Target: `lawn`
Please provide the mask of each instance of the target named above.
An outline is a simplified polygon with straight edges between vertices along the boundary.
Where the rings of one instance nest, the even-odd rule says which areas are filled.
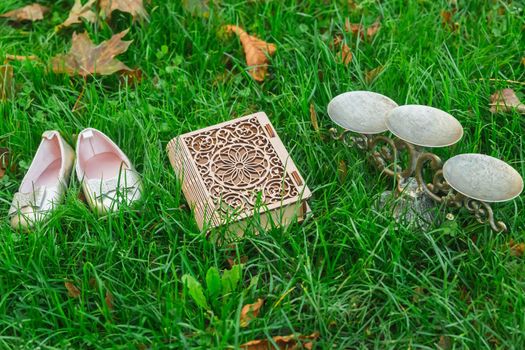
[[[0,147],[10,148],[13,166],[0,182],[0,349],[91,349],[234,348],[251,340],[291,334],[320,334],[313,348],[326,349],[357,348],[446,349],[525,348],[525,261],[509,248],[510,241],[525,242],[524,197],[496,206],[497,217],[507,223],[510,232],[498,235],[463,212],[455,213],[455,222],[422,230],[395,223],[389,210],[376,207],[381,193],[394,185],[377,173],[361,152],[328,138],[328,129],[334,126],[326,112],[327,103],[337,94],[353,90],[371,90],[388,96],[400,104],[426,104],[448,111],[462,123],[466,134],[458,145],[438,152],[444,159],[459,153],[479,152],[501,158],[525,175],[524,120],[517,112],[494,114],[489,111],[490,95],[503,88],[513,88],[523,100],[525,74],[524,1],[459,1],[450,21],[442,24],[441,11],[453,11],[450,3],[443,0],[353,1],[304,1],[222,0],[210,8],[209,16],[192,16],[178,0],[154,0],[146,6],[151,20],[142,24],[118,13],[109,24],[82,24],[57,32],[54,27],[65,20],[74,0],[40,1],[53,10],[41,21],[14,27],[0,20],[0,59],[7,54],[37,55],[41,61],[13,61],[16,84],[16,96],[1,104]],[[314,216],[303,222],[257,235],[246,231],[246,237],[233,245],[214,245],[199,231],[164,151],[168,141],[177,135],[255,112],[265,110],[313,193],[310,203]],[[102,218],[92,213],[80,197],[80,184],[74,178],[65,202],[46,223],[27,234],[13,231],[6,216],[10,203],[36,151],[43,130],[58,129],[70,144],[84,127],[94,127],[110,135],[129,156],[143,176],[145,191],[142,202]],[[72,33],[87,30],[96,44],[127,28],[132,28],[125,38],[134,42],[119,59],[130,67],[142,69],[143,81],[131,87],[116,76],[79,78],[52,73],[46,66],[53,56],[69,51]],[[277,47],[264,83],[255,82],[248,73],[239,39],[226,36],[221,27],[233,23]],[[201,283],[209,296],[205,281],[209,268],[229,271],[230,261],[243,262],[239,284],[225,296],[208,299],[208,308],[199,307],[181,281],[185,273]],[[362,40],[344,29],[345,19],[368,27],[378,18],[382,26],[374,37]],[[238,320],[243,305],[265,299],[260,315],[243,328]],[[332,41],[340,34],[354,55],[346,66]],[[23,0],[1,0],[0,13],[29,4]],[[309,109],[314,103],[320,131],[313,128]],[[366,73],[380,66],[384,69],[373,79]],[[73,284],[80,294],[68,292],[65,282]]]

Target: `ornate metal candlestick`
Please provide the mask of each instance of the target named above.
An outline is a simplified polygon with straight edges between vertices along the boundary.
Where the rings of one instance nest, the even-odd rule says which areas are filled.
[[[524,184],[521,176],[516,170],[506,163],[498,159],[483,154],[462,154],[451,158],[443,164],[440,158],[430,153],[424,153],[419,157],[416,170],[416,176],[419,186],[435,201],[456,208],[465,208],[476,217],[480,223],[488,223],[495,232],[507,231],[507,226],[501,221],[495,221],[493,210],[490,203],[504,202],[509,201],[519,196],[523,189]],[[430,165],[433,175],[432,183],[428,183],[424,180],[423,171],[426,165]]]
[[[373,92],[355,91],[336,96],[328,105],[328,114],[334,122],[345,129],[341,134],[335,129],[329,130],[334,138],[368,152],[375,166],[396,181],[396,190],[398,195],[407,193],[413,202],[428,202],[424,205],[411,205],[413,210],[428,218],[423,211],[431,203],[435,202],[458,208],[463,207],[472,213],[482,223],[488,222],[494,231],[506,231],[505,223],[495,222],[492,209],[488,203],[511,200],[522,192],[523,186],[523,179],[514,169],[502,161],[483,155],[463,155],[452,158],[444,166],[440,158],[436,155],[425,150],[425,148],[437,148],[450,146],[458,142],[463,136],[463,129],[460,123],[451,115],[441,110],[429,106],[413,105],[399,106],[387,97]],[[427,184],[424,180],[423,171],[428,163],[435,173],[433,183]],[[393,138],[383,135],[376,135],[388,130],[397,137]],[[476,194],[482,190],[483,196]],[[407,206],[406,200],[401,206]]]

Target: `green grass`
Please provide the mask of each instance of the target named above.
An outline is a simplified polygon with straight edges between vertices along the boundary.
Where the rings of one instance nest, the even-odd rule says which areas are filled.
[[[134,24],[127,38],[134,41],[128,52],[119,57],[129,66],[142,68],[146,77],[138,87],[127,87],[115,77],[89,78],[79,111],[71,112],[85,82],[47,72],[45,65],[33,62],[14,62],[17,88],[16,99],[0,105],[0,146],[10,147],[17,168],[0,181],[0,294],[0,349],[45,349],[114,348],[233,348],[252,339],[297,333],[320,332],[317,349],[374,348],[433,349],[449,340],[451,348],[525,348],[525,268],[523,258],[511,256],[508,241],[525,241],[524,197],[497,206],[497,216],[508,224],[511,232],[497,235],[462,212],[456,214],[459,230],[436,226],[425,232],[394,223],[388,210],[377,210],[375,204],[381,192],[393,186],[370,166],[360,152],[321,137],[311,126],[308,107],[314,101],[323,133],[333,125],[325,112],[330,99],[343,91],[367,89],[385,94],[399,103],[429,104],[454,114],[465,127],[465,137],[456,147],[438,152],[445,158],[457,153],[482,152],[506,160],[524,175],[523,117],[515,113],[492,115],[488,108],[490,93],[507,86],[523,92],[523,86],[505,83],[506,79],[525,82],[524,49],[524,1],[459,1],[458,34],[441,26],[440,11],[449,7],[444,0],[362,1],[362,8],[350,10],[346,1],[222,1],[206,19],[189,15],[176,0],[152,0],[149,24]],[[304,222],[256,236],[248,233],[246,238],[232,246],[217,246],[207,241],[194,222],[164,151],[167,142],[176,135],[261,110],[266,111],[314,194],[310,202],[314,217]],[[144,175],[145,197],[138,205],[103,218],[95,216],[78,197],[81,188],[74,178],[66,201],[48,222],[29,234],[14,233],[7,221],[8,206],[37,148],[43,130],[58,129],[71,144],[75,134],[87,126],[100,129],[116,141]],[[55,34],[54,27],[66,18],[73,0],[42,1],[53,8],[46,20],[15,29],[0,21],[0,58],[6,54],[37,55],[44,61],[69,50],[72,30]],[[203,284],[208,268],[229,269],[227,258],[247,256],[239,286],[225,299],[216,301],[211,311],[201,310],[183,287],[181,277],[188,273]],[[227,39],[219,33],[222,25],[236,23],[278,47],[267,81],[259,85],[246,72],[242,48],[236,38]],[[350,34],[344,34],[355,56],[348,67],[337,62],[331,43],[335,34],[341,34],[346,16],[369,25],[379,16],[383,27],[371,42],[358,41]],[[98,43],[132,24],[125,15],[116,17],[111,27],[82,25]],[[259,317],[246,328],[238,326],[241,306],[259,298],[267,300]],[[69,298],[63,282],[72,280],[82,292],[80,298]],[[29,3],[21,0],[2,0],[0,13]],[[384,71],[369,85],[365,79],[365,71],[384,65]],[[340,184],[338,166],[343,159],[349,167],[346,181]],[[106,290],[114,296],[112,311],[105,302]]]

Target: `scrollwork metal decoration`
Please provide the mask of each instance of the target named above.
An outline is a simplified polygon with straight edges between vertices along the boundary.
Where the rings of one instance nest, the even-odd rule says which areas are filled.
[[[493,209],[490,204],[466,196],[455,191],[445,179],[443,173],[443,162],[437,155],[430,153],[422,153],[418,159],[415,174],[418,184],[425,192],[428,196],[438,203],[442,203],[448,207],[452,207],[458,209],[463,207],[475,217],[477,221],[483,224],[488,223],[494,232],[507,232],[507,226],[501,221],[495,221]],[[424,179],[424,168],[428,165],[429,170],[433,172],[432,183],[427,183]]]

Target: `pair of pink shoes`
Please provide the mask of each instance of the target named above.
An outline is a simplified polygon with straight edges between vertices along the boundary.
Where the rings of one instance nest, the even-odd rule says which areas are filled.
[[[98,213],[106,213],[116,210],[122,202],[128,205],[141,198],[142,186],[140,177],[127,157],[115,143],[104,134],[96,129],[89,128],[82,131],[78,136],[76,148],[76,154],[57,131],[47,131],[43,133],[43,139],[27,173],[22,181],[19,191],[14,196],[9,213],[12,227],[26,229],[33,227],[36,223],[44,221],[56,206],[63,202],[68,186],[70,177],[74,166],[89,206]]]

